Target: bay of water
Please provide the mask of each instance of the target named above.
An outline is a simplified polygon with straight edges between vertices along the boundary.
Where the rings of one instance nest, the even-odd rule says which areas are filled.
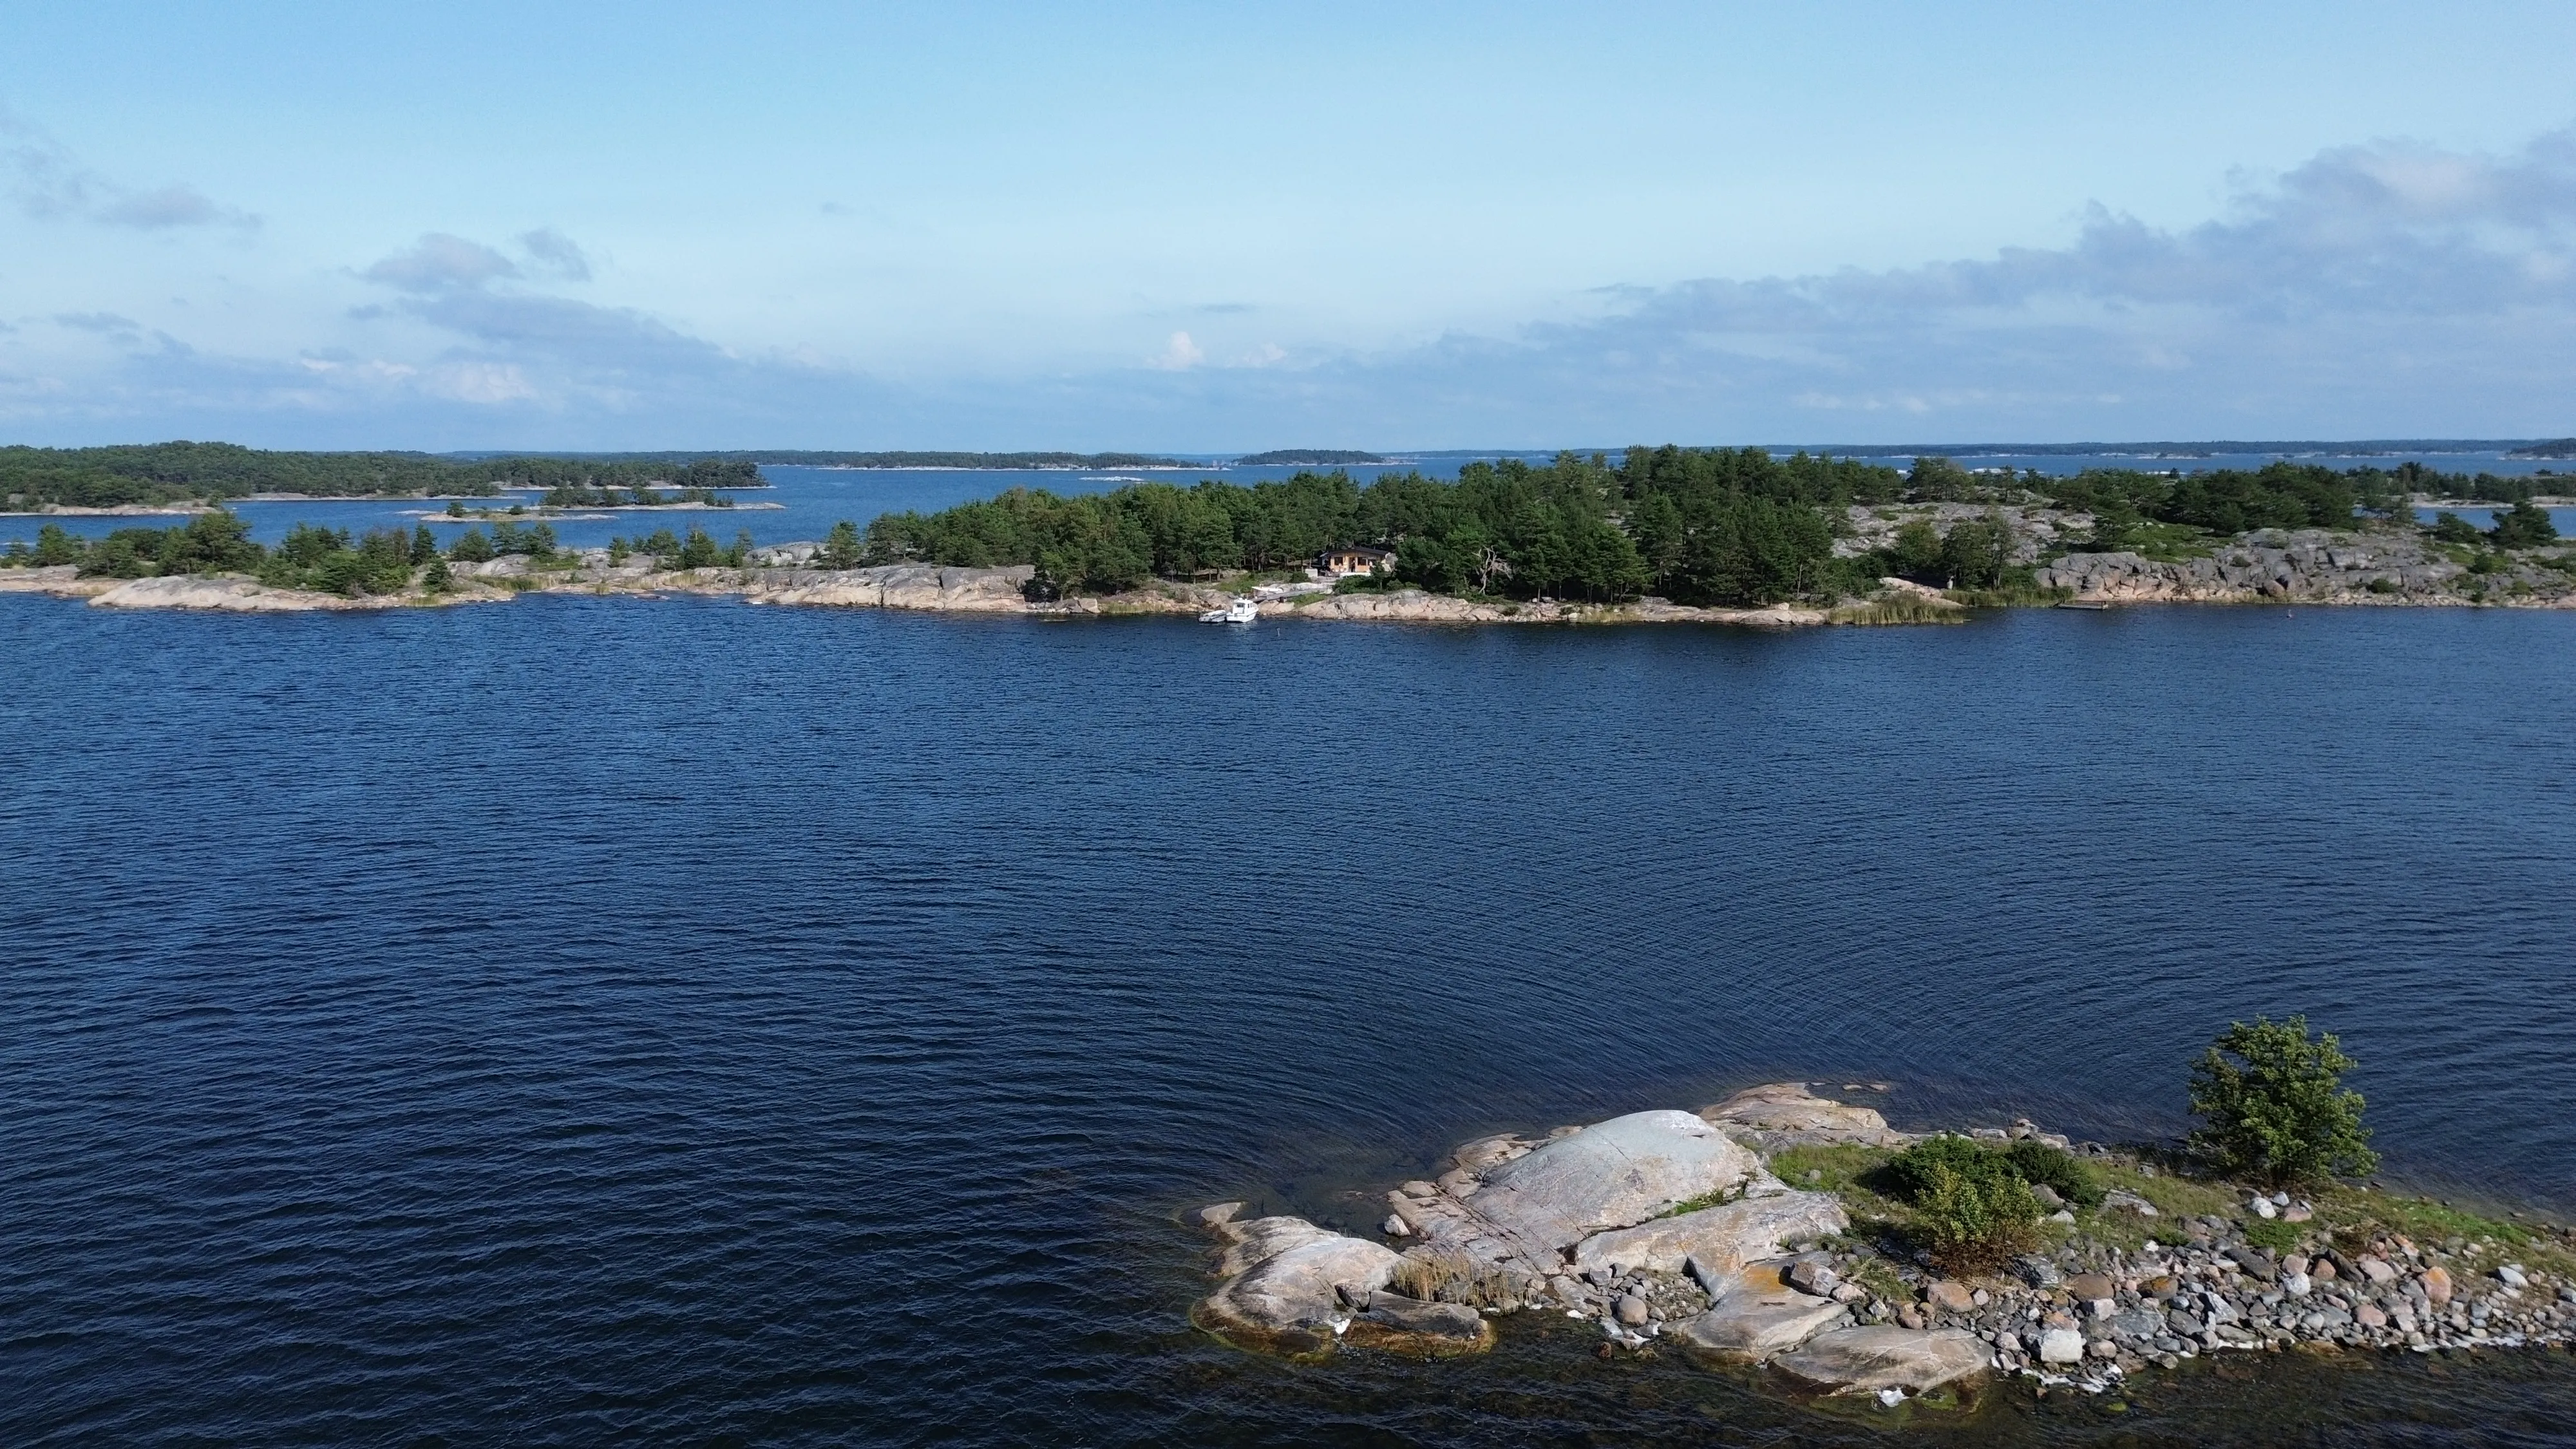
[[[1189,1328],[1206,1255],[1175,1214],[1225,1197],[1364,1229],[1380,1192],[1471,1136],[1705,1101],[1765,1079],[1886,1080],[1900,1125],[2035,1119],[2106,1140],[2180,1131],[2185,1060],[2230,1019],[2303,1010],[2344,1036],[2393,1178],[2530,1211],[2574,1208],[2576,615],[2527,611],[2201,608],[2018,612],[1917,630],[1489,629],[955,618],[578,597],[344,617],[129,614],[6,596],[0,627],[0,1443],[1890,1443],[1886,1432],[1672,1358],[1598,1363],[1578,1324],[1518,1316],[1492,1358],[1430,1367],[1363,1355],[1297,1368],[1233,1352]],[[2127,1411],[2000,1392],[1942,1442],[2550,1443],[2576,1425],[2576,1366],[2552,1354],[2228,1361],[2149,1380]]]

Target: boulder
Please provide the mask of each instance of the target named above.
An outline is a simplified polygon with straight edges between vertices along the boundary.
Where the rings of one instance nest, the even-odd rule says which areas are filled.
[[[1956,1314],[1964,1314],[1972,1311],[1975,1306],[1972,1290],[1966,1285],[1953,1280],[1937,1280],[1924,1289],[1924,1299],[1927,1304],[1938,1310]]]
[[[2085,1344],[2080,1332],[2072,1328],[2057,1327],[2044,1330],[2040,1335],[2038,1357],[2045,1364],[2068,1365],[2080,1362],[2085,1355]]]
[[[1678,1332],[1685,1341],[1704,1350],[1730,1357],[1762,1359],[1795,1347],[1841,1320],[1848,1310],[1837,1301],[1803,1293],[1780,1280],[1783,1263],[1754,1263],[1718,1280],[1715,1304],[1705,1313],[1683,1325]]]
[[[2090,1301],[2114,1298],[2117,1288],[2109,1276],[2096,1272],[2086,1272],[2069,1276],[2064,1285],[2070,1296],[2080,1301]]]
[[[1248,1204],[1239,1200],[1214,1204],[1191,1210],[1182,1214],[1182,1220],[1187,1225],[1213,1231],[1219,1230],[1239,1215]]]
[[[1336,1234],[1295,1217],[1270,1217],[1220,1226],[1230,1239],[1219,1270],[1225,1279],[1193,1315],[1204,1327],[1260,1345],[1268,1336],[1285,1335],[1277,1345],[1300,1353],[1328,1346],[1337,1321],[1345,1319],[1344,1301],[1365,1301],[1388,1282],[1399,1256],[1382,1245]]]
[[[1819,1334],[1800,1347],[1774,1360],[1773,1366],[1792,1377],[1835,1394],[1880,1393],[1891,1390],[1914,1394],[1980,1375],[1990,1367],[1993,1351],[1969,1333],[1954,1329],[1922,1331],[1880,1326],[1841,1329]]]
[[[2439,1266],[2425,1268],[2420,1279],[2427,1301],[2436,1307],[2447,1305],[2453,1297],[2454,1286],[2447,1270]]]
[[[2102,1205],[2102,1211],[2123,1211],[2147,1218],[2158,1217],[2158,1211],[2153,1204],[2143,1197],[2123,1189],[2114,1189],[2106,1191]]]
[[[1593,1125],[1581,1133],[1556,1140],[1490,1170],[1472,1204],[1479,1215],[1532,1246],[1560,1251],[1604,1231],[1630,1227],[1686,1201],[1741,1186],[1759,1168],[1753,1155],[1716,1128],[1687,1112],[1661,1110],[1635,1113]]]
[[[1838,1275],[1827,1262],[1809,1258],[1801,1258],[1790,1265],[1783,1273],[1783,1280],[1801,1291],[1820,1296],[1835,1296],[1837,1287],[1842,1286]]]
[[[1774,1083],[1749,1088],[1700,1111],[1700,1117],[1752,1142],[1767,1154],[1789,1146],[1852,1143],[1877,1147],[1901,1146],[1909,1139],[1891,1130],[1879,1112],[1814,1096],[1805,1083]]]
[[[1463,1145],[1453,1156],[1457,1168],[1469,1173],[1480,1173],[1503,1162],[1526,1154],[1534,1144],[1524,1143],[1511,1134],[1500,1134]]]
[[[1490,1348],[1496,1337],[1490,1322],[1472,1308],[1461,1305],[1423,1301],[1380,1289],[1371,1295],[1367,1309],[1347,1327],[1346,1340],[1370,1347],[1402,1352],[1442,1355],[1477,1352]]]
[[[1746,1199],[1591,1236],[1575,1247],[1575,1267],[1583,1269],[1615,1263],[1652,1272],[1676,1272],[1695,1259],[1707,1273],[1728,1274],[1751,1261],[1781,1256],[1791,1244],[1848,1230],[1848,1218],[1838,1200],[1828,1194],[1793,1192],[1777,1196]]]

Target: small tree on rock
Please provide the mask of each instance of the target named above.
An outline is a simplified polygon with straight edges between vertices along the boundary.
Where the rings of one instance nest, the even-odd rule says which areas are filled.
[[[2229,1173],[2254,1176],[2277,1185],[2321,1182],[2334,1177],[2360,1177],[2377,1169],[2378,1157],[2366,1146],[2371,1133],[2360,1123],[2365,1099],[2339,1085],[2340,1075],[2356,1066],[2330,1032],[2311,1039],[2306,1018],[2301,1014],[2276,1024],[2260,1016],[2254,1024],[2233,1023],[2193,1065],[2189,1092],[2192,1111],[2207,1122],[2191,1141]]]

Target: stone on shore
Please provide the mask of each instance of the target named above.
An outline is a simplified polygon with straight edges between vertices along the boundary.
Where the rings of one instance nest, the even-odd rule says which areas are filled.
[[[1772,1366],[1807,1384],[1837,1394],[1880,1393],[1893,1389],[1912,1395],[1981,1375],[1991,1367],[1993,1351],[1969,1332],[1953,1329],[1918,1331],[1882,1325],[1828,1331],[1774,1360]]]
[[[1763,1359],[1795,1347],[1834,1324],[1847,1314],[1844,1304],[1798,1291],[1780,1279],[1786,1262],[1753,1263],[1715,1280],[1715,1304],[1705,1313],[1681,1326],[1679,1333],[1686,1342],[1727,1357]]]
[[[1634,1113],[1590,1126],[1579,1134],[1558,1139],[1492,1169],[1471,1203],[1477,1214],[1531,1245],[1550,1250],[1566,1249],[1597,1233],[1633,1226],[1681,1203],[1740,1186],[1760,1169],[1753,1154],[1711,1125],[1687,1112],[1665,1110]]]
[[[1911,1139],[1890,1129],[1881,1114],[1872,1109],[1843,1104],[1814,1095],[1803,1082],[1756,1085],[1699,1111],[1700,1118],[1751,1142],[1766,1154],[1791,1146],[1853,1143],[1875,1147],[1898,1147]]]
[[[1574,1265],[1579,1271],[1610,1264],[1653,1272],[1678,1272],[1694,1260],[1709,1274],[1731,1274],[1751,1261],[1782,1256],[1792,1245],[1848,1230],[1848,1217],[1838,1199],[1823,1193],[1794,1192],[1769,1197],[1749,1198],[1591,1236],[1575,1246]]]
[[[1349,1325],[1344,1338],[1366,1346],[1402,1352],[1439,1355],[1479,1352],[1491,1347],[1496,1337],[1492,1324],[1474,1309],[1462,1305],[1419,1300],[1381,1289],[1369,1296],[1367,1310]]]

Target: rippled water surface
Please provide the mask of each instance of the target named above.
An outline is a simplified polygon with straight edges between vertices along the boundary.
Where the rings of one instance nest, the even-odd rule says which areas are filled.
[[[1778,1075],[1889,1079],[1900,1122],[2029,1115],[2096,1137],[2176,1131],[2183,1060],[2229,1017],[2304,1009],[2345,1034],[2394,1176],[2532,1207],[2576,1207],[2576,1114],[2569,1113],[2576,615],[2456,610],[2195,609],[2014,613],[1960,628],[1756,633],[991,620],[573,598],[352,618],[133,615],[0,597],[0,1386],[0,1442],[1889,1443],[1885,1432],[1668,1359],[1598,1364],[1572,1326],[1515,1318],[1492,1359],[1432,1368],[1364,1356],[1293,1368],[1227,1351],[1188,1327],[1204,1257],[1174,1212],[1233,1195],[1355,1224],[1378,1189],[1474,1134],[1677,1105]],[[2566,1442],[2576,1384],[2565,1354],[2373,1363],[2268,1359],[2157,1379],[2126,1412],[2000,1394],[1939,1442]]]

